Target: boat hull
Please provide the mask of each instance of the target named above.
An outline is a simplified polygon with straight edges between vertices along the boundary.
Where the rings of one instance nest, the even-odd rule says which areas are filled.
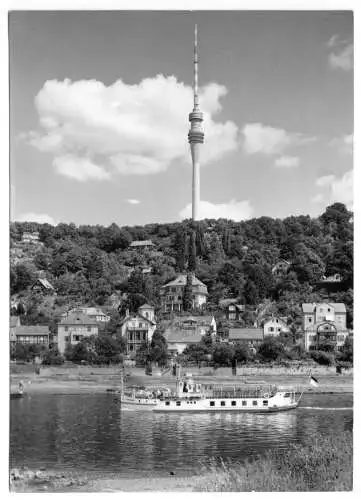
[[[154,407],[152,411],[160,413],[185,413],[189,412],[194,413],[217,413],[221,412],[246,413],[276,413],[284,411],[289,411],[298,407],[298,403],[295,404],[284,406],[264,408],[232,408],[228,407],[222,408],[179,408],[169,409],[157,406]]]

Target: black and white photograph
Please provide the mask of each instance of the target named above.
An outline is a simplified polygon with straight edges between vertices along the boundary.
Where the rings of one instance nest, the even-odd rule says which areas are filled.
[[[354,10],[342,8],[331,10],[196,10],[164,10],[88,8],[57,10],[8,9],[9,175],[3,184],[9,193],[5,233],[9,233],[7,287],[9,333],[8,358],[3,361],[10,376],[6,397],[9,402],[8,428],[8,491],[12,493],[194,492],[354,492],[353,425],[354,395],[354,203],[353,198],[354,92]]]

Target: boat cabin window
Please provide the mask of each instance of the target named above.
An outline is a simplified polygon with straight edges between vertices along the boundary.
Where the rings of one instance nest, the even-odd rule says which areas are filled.
[[[225,406],[225,401],[221,401],[220,405],[221,403],[221,406]]]
[[[169,406],[171,404],[169,403],[171,402],[167,401],[166,400],[165,405]]]
[[[210,406],[215,406],[215,402],[214,401],[210,401]]]
[[[242,406],[247,406],[247,401],[243,400],[242,402]]]
[[[177,401],[176,404],[178,406],[182,405],[181,404],[181,401]]]
[[[232,401],[231,404],[232,406],[236,406],[236,401]]]
[[[268,401],[266,400],[263,401],[263,406],[268,406]]]
[[[258,404],[259,403],[255,400],[253,401],[252,402],[253,406],[257,406]]]

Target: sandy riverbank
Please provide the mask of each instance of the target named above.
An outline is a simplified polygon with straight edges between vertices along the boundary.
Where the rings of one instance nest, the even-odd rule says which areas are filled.
[[[54,393],[58,394],[81,393],[104,393],[110,390],[119,390],[119,367],[91,367],[87,366],[53,367],[46,367],[42,368],[39,375],[35,374],[32,366],[13,366],[10,378],[11,390],[15,390],[20,380],[24,382],[26,394],[39,393]],[[236,384],[273,384],[281,387],[293,386],[299,391],[325,393],[353,393],[353,374],[347,372],[337,376],[334,369],[325,368],[311,372],[318,378],[319,386],[315,388],[308,385],[308,376],[309,370],[294,370],[285,368],[281,369],[265,367],[256,369],[248,368],[239,371],[237,376],[232,376],[230,369],[209,370],[191,370],[196,381],[205,384],[231,385]],[[128,383],[133,385],[156,386],[164,386],[175,390],[175,379],[169,374],[162,376],[146,376],[143,369],[133,368],[129,370],[130,375]]]
[[[173,491],[178,492],[192,491],[196,490],[198,485],[207,483],[207,475],[191,476],[181,476],[171,475],[164,477],[140,477],[128,478],[113,474],[106,475],[94,472],[90,475],[83,473],[74,473],[54,471],[50,472],[32,471],[20,471],[20,475],[14,480],[11,473],[10,491],[15,492],[104,492],[141,492],[150,491],[154,492]]]

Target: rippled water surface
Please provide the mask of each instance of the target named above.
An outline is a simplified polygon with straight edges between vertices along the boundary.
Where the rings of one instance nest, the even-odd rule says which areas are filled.
[[[133,411],[120,411],[119,402],[115,395],[45,395],[27,395],[24,399],[10,401],[11,418],[10,433],[10,466],[26,466],[32,468],[43,466],[55,469],[91,470],[118,473],[125,476],[164,474],[171,470],[179,473],[199,472],[199,463],[209,457],[219,457],[240,461],[255,454],[261,454],[269,448],[286,448],[290,442],[303,442],[319,435],[353,429],[352,396],[348,394],[332,395],[305,395],[299,408],[293,411],[272,414],[230,413],[201,414],[197,413],[167,414]]]

